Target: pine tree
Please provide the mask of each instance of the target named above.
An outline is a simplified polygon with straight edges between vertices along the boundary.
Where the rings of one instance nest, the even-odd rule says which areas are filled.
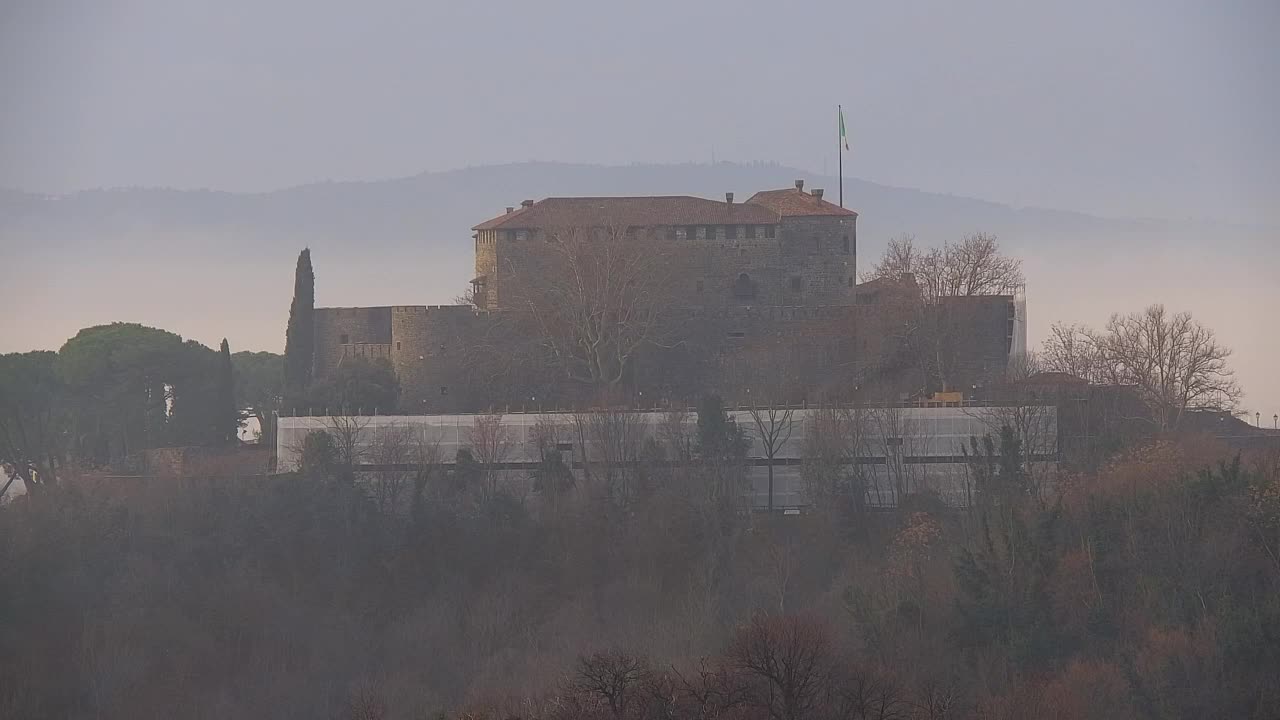
[[[309,248],[305,248],[299,255],[295,275],[295,287],[286,334],[284,393],[287,406],[301,402],[309,390],[312,380],[314,353],[314,277]]]
[[[225,337],[221,342],[218,361],[217,388],[217,418],[219,439],[228,443],[234,443],[238,438],[238,432],[240,423],[239,412],[235,402],[233,371],[228,341]]]

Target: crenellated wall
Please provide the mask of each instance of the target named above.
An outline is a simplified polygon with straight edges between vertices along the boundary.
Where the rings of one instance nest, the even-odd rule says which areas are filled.
[[[883,393],[919,385],[917,375],[894,375],[914,362],[897,341],[901,307],[891,303],[876,305],[763,305],[692,308],[673,311],[669,321],[681,337],[672,347],[655,347],[637,356],[630,385],[639,402],[688,401],[710,389],[735,402],[746,403],[765,394],[783,395],[792,401],[847,400],[858,398],[862,388],[874,380]],[[582,385],[565,379],[540,350],[536,328],[520,312],[480,312],[469,306],[395,306],[379,308],[329,308],[317,310],[317,379],[332,371],[344,356],[388,357],[402,385],[401,412],[472,412],[494,407],[567,406],[581,400]],[[947,370],[950,385],[977,385],[1003,373],[1017,327],[1010,322],[1011,297],[959,298],[938,317],[956,328],[947,341],[957,360]],[[332,344],[340,334],[349,335],[350,344]]]
[[[391,343],[391,307],[363,307],[359,308],[317,308],[314,313],[315,333],[315,377],[320,378],[325,377],[337,367],[343,358],[357,354],[367,357],[386,357]]]
[[[632,241],[643,244],[660,238],[673,244],[666,245],[675,255],[669,264],[676,303],[689,307],[736,307],[762,305],[853,305],[856,279],[856,216],[783,216],[777,225],[707,225],[641,228]],[[544,237],[541,231],[480,230],[475,233],[475,276],[483,279],[483,301],[477,304],[488,309],[504,309],[502,291],[511,268],[521,268],[521,275],[537,276]]]

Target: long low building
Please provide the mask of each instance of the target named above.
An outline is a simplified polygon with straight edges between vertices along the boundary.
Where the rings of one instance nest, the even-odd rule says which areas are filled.
[[[952,505],[963,506],[970,501],[972,490],[965,452],[974,438],[997,434],[1004,424],[1018,429],[1027,455],[1041,468],[1056,464],[1058,446],[1056,409],[1051,406],[1012,407],[1006,406],[848,408],[835,410],[793,409],[773,412],[738,410],[728,412],[750,442],[747,465],[752,505],[758,508],[805,508],[815,502],[803,470],[806,463],[820,462],[833,423],[838,425],[839,447],[831,461],[857,473],[866,487],[868,505],[894,506],[903,493],[933,492]],[[650,440],[662,447],[696,436],[696,412],[616,412],[582,413],[518,413],[498,415],[451,415],[278,418],[277,466],[280,471],[298,470],[304,440],[309,433],[321,431],[340,437],[344,446],[355,447],[361,467],[402,466],[423,457],[419,449],[430,448],[426,456],[443,465],[453,465],[460,449],[497,461],[511,478],[526,477],[541,460],[543,449],[552,446],[578,472],[584,463],[635,462]],[[772,496],[768,481],[770,465],[774,476]],[[385,448],[395,445],[399,450],[389,454]]]

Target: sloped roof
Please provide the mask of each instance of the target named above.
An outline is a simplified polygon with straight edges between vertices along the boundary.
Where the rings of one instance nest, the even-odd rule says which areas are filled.
[[[607,227],[681,225],[773,224],[778,222],[778,214],[765,206],[758,204],[730,203],[689,196],[652,196],[648,197],[569,197],[549,198],[498,216],[472,228],[476,230],[603,226]]]
[[[779,190],[765,191],[758,192],[746,201],[746,204],[763,206],[781,216],[851,216],[856,217],[857,213],[796,188]]]

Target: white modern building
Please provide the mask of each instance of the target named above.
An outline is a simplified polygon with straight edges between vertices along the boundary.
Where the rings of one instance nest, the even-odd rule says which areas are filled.
[[[967,505],[972,490],[964,454],[974,438],[998,434],[1002,425],[1014,426],[1023,441],[1024,451],[1040,468],[1055,464],[1057,449],[1056,410],[1050,406],[1022,408],[981,406],[844,408],[835,410],[796,409],[774,412],[728,411],[750,441],[748,467],[752,503],[756,508],[797,509],[812,505],[802,471],[814,446],[807,436],[837,416],[848,441],[843,463],[865,480],[869,505],[893,506],[901,493],[933,492],[953,505]],[[664,447],[673,437],[694,438],[697,415],[691,411],[675,415],[665,412],[561,413],[520,413],[491,416],[466,414],[456,415],[332,417],[280,417],[277,425],[277,467],[282,473],[298,469],[304,437],[317,430],[345,436],[351,445],[361,448],[361,465],[377,467],[376,448],[392,434],[401,445],[428,447],[441,464],[451,465],[460,450],[479,443],[477,420],[494,417],[501,427],[501,466],[515,477],[526,476],[540,458],[538,435],[551,435],[552,442],[573,469],[608,456],[625,462],[639,457],[639,449],[651,440]],[[622,450],[598,447],[600,432],[588,428],[606,422],[625,429],[612,433]],[[769,461],[765,436],[775,437],[773,459]],[[769,464],[774,470],[772,504],[768,487]]]

